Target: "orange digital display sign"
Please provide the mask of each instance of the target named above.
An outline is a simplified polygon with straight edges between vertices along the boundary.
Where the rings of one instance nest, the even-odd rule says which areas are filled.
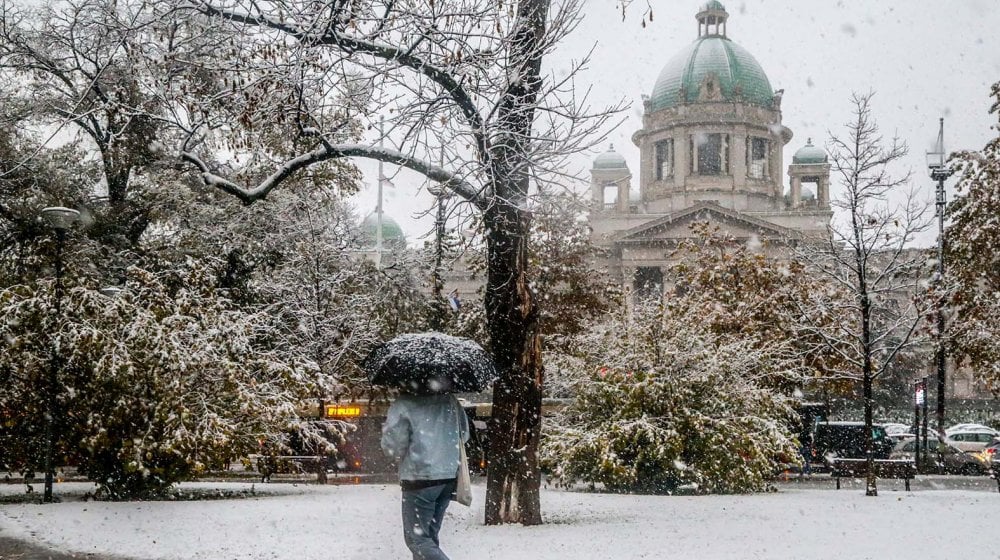
[[[334,405],[326,405],[326,417],[357,417],[361,415],[361,407],[358,405]]]

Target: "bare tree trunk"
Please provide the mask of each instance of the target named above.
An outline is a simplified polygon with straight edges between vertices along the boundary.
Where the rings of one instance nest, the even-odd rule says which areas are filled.
[[[487,213],[486,223],[490,225],[488,277],[485,302],[493,351],[501,376],[494,386],[493,409],[490,430],[490,452],[485,517],[486,524],[495,524],[517,522],[527,525],[541,524],[539,495],[540,475],[537,462],[537,449],[539,444],[542,380],[541,345],[537,322],[537,309],[527,281],[527,218],[515,208],[496,208]]]
[[[518,28],[513,38],[509,63],[516,73],[501,102],[499,116],[501,133],[490,156],[495,197],[484,212],[484,224],[487,228],[488,262],[485,304],[493,352],[501,377],[495,385],[493,406],[485,520],[487,524],[514,523],[533,525],[542,523],[539,497],[540,475],[537,458],[541,418],[542,374],[541,348],[537,308],[527,278],[530,216],[526,208],[531,163],[529,145],[538,93],[541,87],[541,46],[550,0],[524,0],[518,3],[517,14]]]
[[[873,382],[874,374],[872,360],[872,308],[867,276],[868,272],[867,266],[868,256],[864,252],[864,240],[862,236],[862,221],[855,210],[852,214],[852,224],[854,228],[856,269],[858,278],[857,295],[860,300],[861,323],[862,375],[864,418],[864,442],[866,465],[866,496],[877,496],[877,488],[874,463],[874,444],[872,428],[873,422]],[[856,136],[856,153],[860,153],[861,149],[860,143]],[[857,186],[858,178],[855,172],[853,184]]]
[[[863,383],[864,417],[865,429],[865,455],[867,464],[866,491],[866,496],[878,496],[874,463],[874,444],[872,427],[873,421],[873,377],[870,368],[870,359],[868,371],[864,372]]]

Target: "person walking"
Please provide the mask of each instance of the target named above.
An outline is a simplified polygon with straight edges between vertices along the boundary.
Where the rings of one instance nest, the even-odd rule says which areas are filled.
[[[381,444],[384,453],[397,462],[402,493],[402,519],[404,540],[415,560],[449,560],[440,547],[439,534],[446,509],[455,495],[460,457],[460,448],[469,438],[468,417],[453,394],[415,395],[403,393],[398,396],[389,409],[382,433]]]

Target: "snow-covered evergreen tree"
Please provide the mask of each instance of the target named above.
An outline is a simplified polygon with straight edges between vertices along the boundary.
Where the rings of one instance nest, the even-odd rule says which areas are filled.
[[[665,493],[686,485],[703,492],[742,492],[763,490],[781,462],[795,462],[797,445],[789,430],[793,412],[790,399],[767,387],[780,376],[793,383],[800,379],[799,361],[788,344],[777,342],[768,346],[756,346],[751,338],[716,333],[696,314],[674,313],[658,304],[627,311],[623,305],[614,320],[596,326],[578,337],[575,351],[559,358],[562,363],[583,373],[576,387],[575,401],[559,416],[547,424],[542,451],[544,463],[558,483],[586,482],[600,484],[611,491]]]

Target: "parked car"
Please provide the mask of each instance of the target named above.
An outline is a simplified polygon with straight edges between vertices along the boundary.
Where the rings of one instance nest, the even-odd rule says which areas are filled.
[[[836,421],[817,423],[813,435],[813,448],[812,453],[815,460],[827,462],[836,457],[845,458],[865,458],[865,427],[863,422],[851,422]],[[875,458],[883,459],[888,458],[895,443],[890,439],[883,426],[874,423],[872,427],[873,445],[873,454]]]
[[[959,449],[963,451],[980,451],[995,440],[997,436],[993,430],[969,429],[971,430],[963,430],[947,432],[945,440]]]
[[[961,424],[957,424],[950,427],[945,430],[946,434],[953,432],[964,431],[981,431],[993,433],[995,436],[1000,437],[1000,431],[994,429],[982,424],[974,423],[963,423]]]
[[[980,458],[982,460],[987,463],[994,462],[1000,462],[1000,438],[996,438],[981,451],[977,454]]]
[[[907,439],[911,439],[916,437],[914,433],[906,432],[904,433],[889,433],[888,436],[894,443],[899,443],[897,442],[903,441]]]
[[[971,476],[988,474],[989,464],[976,454],[964,452],[933,435],[928,435],[926,448],[921,444],[921,463],[940,469],[949,474],[959,474]],[[898,442],[888,458],[916,461],[917,438],[912,438]],[[923,437],[919,441],[923,445]]]
[[[886,432],[890,437],[894,437],[900,434],[911,433],[912,427],[914,426],[900,423],[881,423]]]

